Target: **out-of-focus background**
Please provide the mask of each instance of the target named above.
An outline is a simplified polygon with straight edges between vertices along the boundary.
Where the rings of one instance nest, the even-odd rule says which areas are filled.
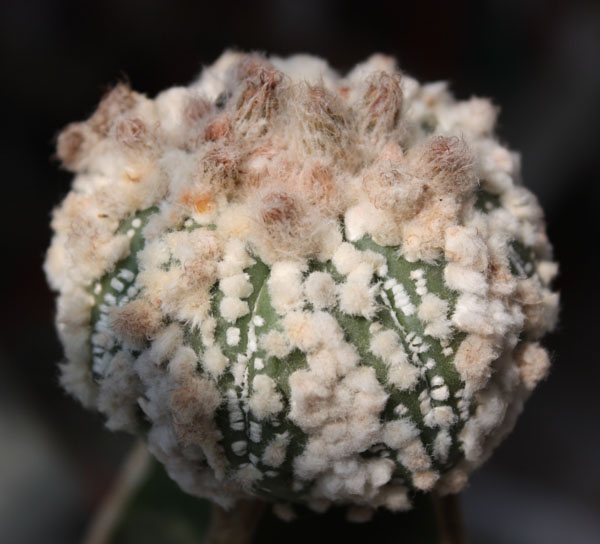
[[[488,96],[502,107],[499,130],[502,139],[523,153],[524,182],[538,195],[547,214],[548,229],[561,265],[562,316],[559,330],[546,340],[555,360],[550,378],[537,389],[512,435],[473,479],[463,498],[465,520],[472,544],[600,543],[600,356],[600,305],[597,258],[600,235],[600,145],[600,3],[579,1],[489,0],[472,3],[415,1],[403,2],[300,0],[230,2],[119,0],[88,2],[61,0],[1,0],[0,5],[0,118],[2,301],[0,351],[0,540],[5,543],[78,543],[92,512],[109,488],[116,468],[133,441],[103,429],[101,418],[82,409],[58,388],[56,363],[62,355],[53,327],[53,295],[49,292],[41,268],[49,237],[49,214],[69,190],[70,176],[52,160],[54,135],[67,123],[88,117],[106,88],[125,77],[136,90],[152,95],[169,86],[188,83],[227,47],[285,55],[301,51],[322,56],[343,72],[376,50],[397,56],[403,70],[423,81],[447,79],[458,97]]]

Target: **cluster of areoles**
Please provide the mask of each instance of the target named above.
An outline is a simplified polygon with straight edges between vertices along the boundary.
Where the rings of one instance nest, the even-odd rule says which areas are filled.
[[[547,372],[550,360],[538,340],[555,325],[559,297],[550,288],[557,269],[545,232],[542,212],[534,196],[519,184],[519,159],[494,137],[495,108],[484,99],[455,100],[442,83],[423,85],[398,71],[392,59],[376,54],[342,78],[319,59],[302,55],[284,59],[227,52],[191,86],[171,88],[151,100],[119,84],[103,100],[88,121],[70,124],[59,136],[57,155],[76,175],[71,192],[53,215],[54,238],[45,263],[50,285],[60,292],[56,323],[66,351],[61,382],[76,398],[105,414],[109,428],[146,433],[148,447],[185,491],[229,505],[249,495],[325,509],[331,502],[400,510],[409,508],[414,491],[457,492],[513,426],[527,396]]]

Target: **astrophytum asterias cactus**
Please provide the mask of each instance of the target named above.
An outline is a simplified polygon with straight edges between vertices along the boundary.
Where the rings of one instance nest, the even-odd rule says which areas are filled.
[[[559,297],[549,286],[557,270],[544,229],[543,214],[534,196],[520,184],[518,156],[500,144],[493,133],[497,110],[486,99],[455,100],[442,82],[424,85],[398,71],[392,59],[376,54],[342,78],[319,59],[301,55],[284,59],[227,52],[188,87],[170,88],[152,100],[121,84],[108,93],[88,121],[69,125],[59,136],[57,156],[76,175],[71,192],[53,215],[54,238],[45,265],[51,286],[59,291],[57,323],[67,359],[61,367],[61,384],[84,404],[105,414],[108,427],[144,435],[150,450],[185,491],[230,506],[239,498],[253,496],[323,509],[332,503],[404,510],[416,491],[457,492],[513,426],[526,398],[547,372],[550,359],[537,340],[555,325]]]

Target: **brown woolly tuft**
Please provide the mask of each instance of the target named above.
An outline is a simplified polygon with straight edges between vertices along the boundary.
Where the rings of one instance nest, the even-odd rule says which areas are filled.
[[[115,119],[133,108],[138,100],[139,95],[131,90],[128,84],[123,83],[119,83],[103,97],[96,110],[89,120],[90,126],[101,135],[107,135]]]
[[[450,137],[444,136],[436,136],[430,138],[418,147],[409,151],[408,159],[416,174],[421,178],[438,194],[450,194],[463,195],[471,191],[477,185],[478,179],[474,167],[474,158],[465,140],[455,136]]]
[[[134,118],[127,117],[118,122],[115,131],[115,137],[119,143],[130,148],[137,148],[147,144],[150,136],[146,126],[139,118]]]
[[[248,74],[244,79],[244,83],[239,95],[235,100],[236,110],[234,122],[241,135],[248,137],[262,135],[267,129],[266,123],[272,119],[279,107],[279,99],[278,94],[284,80],[283,74],[271,67],[263,66],[256,66],[252,63],[241,68],[241,73]]]
[[[422,208],[424,201],[424,185],[420,180],[407,171],[405,164],[386,161],[376,162],[372,169],[365,175],[364,182],[365,189],[371,201],[376,208],[390,212],[397,222],[413,218]]]
[[[161,313],[153,306],[144,299],[132,301],[121,307],[117,307],[112,310],[110,316],[110,327],[114,331],[128,343],[133,346],[138,347],[143,345],[158,329],[162,321]]]
[[[400,73],[392,75],[382,71],[373,73],[366,81],[364,94],[361,98],[361,107],[359,117],[358,128],[361,134],[375,133],[379,138],[392,131],[398,126],[402,112],[403,102],[403,94],[400,85],[401,77]]]
[[[76,171],[82,156],[85,143],[85,123],[71,123],[60,132],[57,141],[56,157],[62,162],[63,167],[71,171]]]

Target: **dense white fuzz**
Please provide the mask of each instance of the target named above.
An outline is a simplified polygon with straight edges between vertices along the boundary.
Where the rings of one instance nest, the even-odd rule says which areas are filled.
[[[226,368],[230,361],[224,356],[219,347],[213,346],[207,349],[202,355],[200,359],[203,367],[209,374],[215,378],[218,378]]]
[[[88,121],[70,124],[58,137],[57,156],[75,175],[73,189],[53,214],[54,237],[44,265],[51,286],[58,291],[57,329],[66,352],[60,382],[83,403],[102,411],[110,428],[146,434],[148,447],[186,492],[211,498],[226,507],[272,485],[273,500],[299,501],[320,512],[336,503],[353,504],[352,519],[365,520],[376,507],[407,510],[414,491],[457,492],[513,426],[527,396],[548,373],[549,357],[538,340],[557,323],[558,296],[550,286],[558,271],[544,228],[543,214],[534,196],[521,185],[519,156],[498,143],[493,131],[498,110],[483,98],[456,101],[445,83],[424,84],[401,73],[392,58],[376,54],[341,77],[322,60],[303,55],[283,59],[227,52],[189,86],[169,89],[151,99],[121,84],[108,93]],[[460,459],[449,467],[450,453]]]
[[[285,358],[291,351],[293,347],[288,340],[287,335],[282,332],[276,330],[272,330],[260,336],[259,341],[260,345],[266,352],[269,357]]]
[[[257,419],[262,420],[275,414],[283,409],[283,404],[275,383],[273,379],[263,373],[255,376],[252,382],[253,392],[249,402],[249,406],[252,412]]]
[[[225,278],[244,273],[243,270],[251,266],[255,261],[249,256],[243,241],[237,238],[229,238],[225,245],[223,260],[218,263],[218,270],[221,278]]]
[[[388,379],[391,384],[402,390],[412,390],[417,384],[421,374],[418,368],[408,363],[404,363],[400,364],[396,364],[390,367],[388,371]]]
[[[252,464],[248,464],[237,470],[234,478],[244,491],[250,492],[253,486],[261,480],[263,476],[262,472]]]
[[[419,431],[411,421],[406,419],[397,419],[386,424],[383,433],[383,440],[386,445],[393,449],[400,450],[410,443],[419,435]]]
[[[300,349],[305,352],[311,352],[325,344],[335,345],[343,337],[343,333],[340,328],[337,322],[330,314],[321,311],[312,313],[306,312],[290,312],[284,318],[282,323],[288,339],[291,345]]]
[[[451,322],[447,319],[448,307],[448,302],[444,300],[432,293],[426,293],[423,297],[420,305],[418,309],[418,316],[422,321],[426,323],[425,334],[441,339],[449,337],[452,331]]]
[[[406,359],[406,355],[400,343],[399,335],[394,330],[386,330],[375,334],[371,337],[370,348],[371,352],[376,356],[380,358],[385,362],[389,364],[395,357],[399,357],[401,361]]]
[[[453,324],[459,329],[465,331],[483,335],[490,335],[495,331],[492,322],[490,324],[489,305],[486,299],[470,293],[467,293],[460,296],[456,303],[455,311],[452,317]]]
[[[222,317],[230,323],[234,323],[241,317],[249,313],[249,307],[247,302],[237,297],[229,297],[225,296],[221,301],[219,308]]]
[[[335,305],[336,301],[336,285],[331,275],[325,272],[315,271],[310,274],[307,278],[304,285],[304,290],[307,301],[312,304],[315,309],[326,309]]]
[[[521,380],[525,387],[529,390],[533,390],[540,380],[546,377],[550,366],[550,360],[547,351],[537,343],[526,342],[517,350],[516,357],[516,361],[519,368],[519,372]]]
[[[201,324],[200,329],[201,338],[203,343],[205,347],[209,347],[214,345],[215,339],[215,331],[217,322],[215,318],[211,316],[204,319]]]
[[[545,286],[549,286],[558,274],[558,263],[553,262],[549,261],[539,261],[536,266],[536,270],[541,281]]]
[[[488,287],[486,278],[482,273],[457,263],[449,263],[444,270],[444,278],[447,285],[452,289],[458,291],[462,291],[472,293],[481,296],[486,296]]]
[[[237,346],[240,340],[240,329],[236,327],[229,327],[226,332],[226,343],[230,346]]]
[[[413,474],[413,485],[418,489],[422,491],[430,491],[435,485],[439,478],[439,473],[433,470],[425,470],[423,471],[418,471]]]
[[[246,298],[253,292],[253,288],[246,274],[236,274],[236,275],[227,277],[220,280],[220,289],[225,295],[231,297]]]
[[[147,341],[157,330],[161,323],[161,314],[157,309],[146,301],[138,299],[127,303],[124,306],[111,308],[109,314],[110,328],[130,346],[135,347],[143,346]]]
[[[161,363],[172,355],[177,348],[183,343],[183,332],[180,326],[175,323],[171,323],[156,334],[151,346],[150,353],[150,357],[157,363]]]
[[[436,436],[434,443],[434,455],[436,459],[443,463],[447,461],[448,456],[452,442],[452,438],[450,434],[447,430],[440,430]]]
[[[304,452],[295,461],[295,472],[302,480],[313,478],[320,474],[322,485],[313,493],[315,497],[332,498],[333,488],[343,495],[355,494],[369,485],[381,486],[388,478],[375,476],[370,485],[365,472],[367,462],[361,460],[357,453],[377,442],[381,429],[379,415],[388,396],[378,382],[372,368],[356,366],[359,360],[354,351],[344,340],[337,324],[331,323],[332,331],[327,331],[328,318],[315,320],[324,324],[315,342],[305,347],[310,351],[317,349],[327,340],[327,352],[314,354],[309,360],[310,370],[299,370],[290,375],[291,399],[290,418],[301,428],[309,432],[311,437]],[[348,478],[347,470],[357,474]],[[347,467],[340,473],[342,466]]]
[[[424,423],[429,427],[450,428],[456,421],[456,416],[450,406],[435,406],[424,416]]]
[[[290,436],[288,432],[283,432],[285,433],[278,434],[269,442],[265,448],[262,458],[263,463],[269,466],[277,468],[285,461],[287,449],[290,442]]]
[[[356,268],[357,268],[362,261],[362,256],[360,251],[356,249],[353,245],[347,242],[343,242],[337,249],[333,256],[332,261],[337,270],[340,274],[347,275],[351,273]]]
[[[352,242],[355,242],[359,240],[369,231],[371,226],[375,221],[375,217],[374,214],[378,211],[369,203],[366,204],[353,206],[346,211],[344,218],[345,232],[346,238]]]
[[[347,276],[347,281],[339,287],[339,305],[341,310],[350,315],[359,315],[371,320],[377,310],[375,299],[379,289],[378,285],[371,285],[370,281],[372,274],[372,267],[367,263],[364,262],[357,265]]]
[[[98,410],[107,416],[106,426],[113,430],[119,430],[134,431],[136,426],[136,418],[137,398],[141,385],[138,377],[133,366],[133,358],[124,352],[119,352],[110,362],[104,385],[98,398]]]
[[[398,461],[407,469],[412,472],[417,472],[429,469],[431,465],[430,459],[423,445],[422,441],[418,438],[414,438],[401,449],[398,455]]]
[[[296,262],[281,261],[273,264],[269,278],[267,282],[272,305],[278,313],[283,315],[292,310],[301,309],[303,302],[302,275],[304,268],[301,264]]]
[[[420,376],[419,369],[409,363],[407,354],[399,340],[397,333],[391,330],[386,330],[372,335],[369,348],[372,353],[384,361],[388,368],[388,382],[401,390],[410,390],[416,385]]]
[[[191,374],[197,369],[198,363],[198,358],[195,352],[191,347],[185,346],[179,346],[173,357],[168,364],[168,370],[170,375],[176,378]]]
[[[487,255],[487,248],[484,240],[480,237],[476,228],[472,227],[465,227],[456,225],[448,228],[445,232],[445,256],[448,261],[456,262],[466,267],[470,267],[478,271],[483,272],[487,267],[488,262]]]
[[[437,401],[443,401],[448,399],[449,395],[449,390],[447,386],[443,385],[444,386],[434,388],[431,392],[431,398]]]
[[[469,334],[461,344],[458,349],[454,359],[454,363],[466,386],[466,391],[467,397],[483,387],[491,375],[492,371],[491,364],[498,354],[492,342],[487,338],[473,334]]]

